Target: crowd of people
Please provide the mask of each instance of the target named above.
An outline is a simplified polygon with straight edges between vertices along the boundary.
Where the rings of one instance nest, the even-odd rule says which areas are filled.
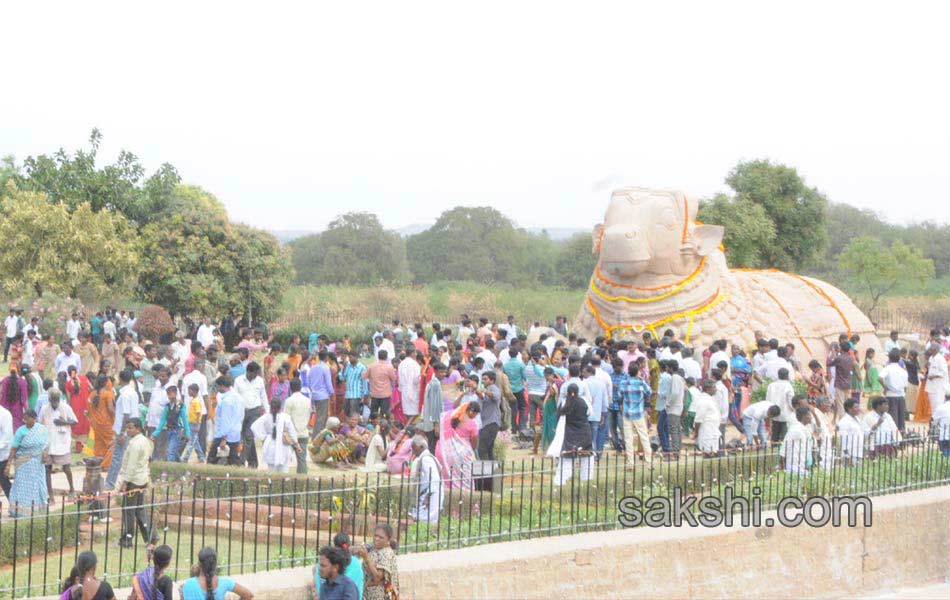
[[[799,362],[795,346],[757,332],[756,348],[744,348],[719,340],[706,348],[692,347],[668,330],[659,338],[587,340],[569,333],[561,317],[550,328],[535,324],[522,332],[511,316],[499,325],[463,315],[456,327],[383,325],[362,345],[317,334],[291,340],[286,350],[260,327],[238,328],[230,345],[209,318],[183,327],[166,344],[140,339],[134,330],[134,315],[108,311],[88,324],[77,317],[59,344],[40,333],[42,324],[13,310],[6,323],[11,372],[0,383],[0,481],[14,517],[51,503],[51,472],[62,469],[73,494],[72,453],[84,449],[106,469],[105,488],[123,497],[122,545],[130,546],[139,532],[155,563],[135,577],[135,589],[142,598],[173,593],[163,574],[171,550],[154,546],[159,539],[143,506],[153,460],[205,462],[306,474],[309,464],[409,476],[416,484],[409,516],[418,521],[438,523],[448,489],[463,494],[475,490],[476,463],[495,460],[499,433],[505,431],[527,451],[557,458],[556,485],[564,485],[578,470],[581,481],[590,479],[608,446],[629,462],[678,459],[687,442],[706,457],[720,456],[728,447],[765,448],[777,444],[781,467],[794,474],[896,454],[910,419],[930,424],[943,454],[950,457],[950,380],[948,374],[950,331],[934,330],[920,352],[903,346],[896,331],[885,341],[883,361],[870,349],[858,356],[859,338],[842,334],[823,361]],[[381,524],[372,548],[352,547],[344,533],[320,551],[313,587],[316,598],[389,597],[398,587],[392,530]],[[185,598],[216,597],[230,590],[247,599],[251,593],[216,573],[213,548],[199,553],[197,571],[180,588]],[[108,584],[95,584],[95,556],[83,553],[63,595],[110,598]]]
[[[319,558],[308,586],[314,600],[399,600],[398,564],[396,557],[397,542],[391,526],[385,522],[375,525],[372,543],[354,546],[349,535],[342,532],[334,536],[332,543],[319,549]],[[183,600],[223,600],[229,594],[243,600],[252,600],[254,595],[250,590],[233,579],[219,574],[217,551],[211,547],[202,548],[190,570],[190,576],[176,586],[168,571],[174,556],[171,546],[152,543],[146,553],[147,566],[133,575],[130,600],[172,600],[176,595]],[[59,600],[112,600],[117,597],[111,585],[98,577],[98,558],[94,551],[85,551],[78,554],[76,563],[62,584]]]
[[[608,443],[630,463],[655,457],[677,460],[687,438],[706,456],[720,455],[727,443],[759,448],[786,442],[810,445],[805,454],[838,453],[818,460],[821,465],[861,461],[868,440],[883,453],[900,442],[910,411],[919,420],[950,424],[946,409],[948,333],[936,329],[920,354],[901,345],[896,332],[887,340],[883,365],[872,349],[858,357],[858,337],[843,334],[824,360],[801,365],[794,346],[758,332],[756,348],[740,348],[720,339],[706,348],[693,348],[668,330],[659,338],[587,340],[568,333],[563,316],[544,329],[537,323],[522,331],[511,315],[501,324],[462,316],[457,326],[380,324],[369,342],[355,348],[349,338],[334,339],[318,334],[290,340],[286,351],[261,327],[238,327],[228,348],[221,327],[205,317],[199,325],[186,320],[167,345],[137,339],[134,314],[109,310],[86,323],[78,315],[68,322],[62,344],[42,336],[37,318],[27,324],[16,310],[6,320],[11,371],[0,383],[0,428],[8,440],[0,478],[14,513],[47,504],[53,468],[63,469],[72,495],[71,453],[84,448],[107,470],[105,488],[128,494],[127,502],[148,485],[148,459],[213,463],[306,474],[309,464],[410,476],[420,484],[420,500],[413,517],[437,521],[445,489],[473,490],[476,461],[495,461],[498,432],[506,431],[521,446],[560,459],[556,484],[569,480],[576,468],[586,480]],[[834,435],[853,440],[829,450]],[[737,430],[739,441],[726,436],[729,424]],[[12,486],[7,476],[15,463],[17,474]],[[806,391],[796,395],[795,381]]]

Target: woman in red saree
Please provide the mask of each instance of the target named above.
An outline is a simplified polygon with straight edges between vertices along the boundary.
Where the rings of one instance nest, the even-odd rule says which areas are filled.
[[[73,436],[86,438],[90,430],[90,422],[87,416],[88,404],[90,392],[90,385],[87,377],[79,374],[74,366],[70,366],[67,372],[67,379],[65,388],[70,406],[75,414],[78,422],[73,428]],[[82,440],[76,440],[80,452],[82,448]]]

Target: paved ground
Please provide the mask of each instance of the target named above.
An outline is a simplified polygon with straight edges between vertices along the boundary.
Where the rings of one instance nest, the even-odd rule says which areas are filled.
[[[926,586],[910,588],[905,588],[894,591],[882,591],[869,594],[863,596],[861,598],[879,600],[901,600],[924,599],[950,599],[950,583],[939,583]]]

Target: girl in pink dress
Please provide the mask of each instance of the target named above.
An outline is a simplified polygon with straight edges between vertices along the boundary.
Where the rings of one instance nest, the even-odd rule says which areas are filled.
[[[436,445],[436,456],[442,465],[443,481],[447,488],[453,488],[471,491],[473,487],[472,466],[475,460],[475,448],[478,442],[478,428],[475,417],[481,409],[477,403],[468,402],[461,405],[453,412],[447,412],[442,415],[440,437]]]

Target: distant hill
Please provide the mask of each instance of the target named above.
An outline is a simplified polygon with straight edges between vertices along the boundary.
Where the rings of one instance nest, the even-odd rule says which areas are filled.
[[[558,241],[567,239],[578,233],[589,233],[589,229],[569,228],[527,228],[527,231],[535,234],[539,234],[543,231],[547,231],[548,235],[554,240]],[[280,243],[285,244],[297,238],[312,234],[321,233],[318,231],[296,230],[271,230]],[[431,224],[413,224],[403,227],[395,229],[398,234],[404,237],[420,233],[431,227]]]

